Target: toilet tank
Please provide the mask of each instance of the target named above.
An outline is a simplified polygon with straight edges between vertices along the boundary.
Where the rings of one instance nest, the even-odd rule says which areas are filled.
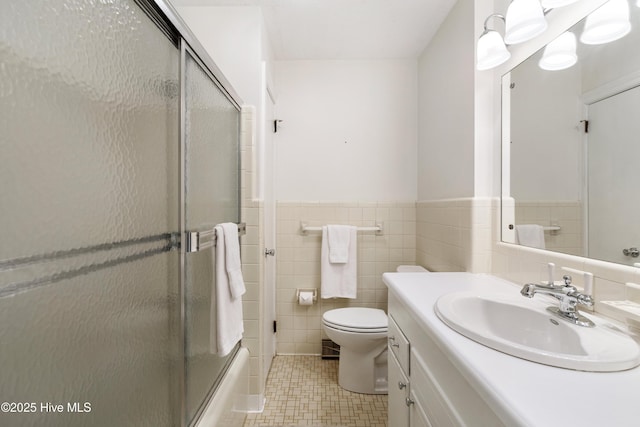
[[[397,267],[397,272],[429,272],[428,270],[420,266],[416,265],[401,265]]]

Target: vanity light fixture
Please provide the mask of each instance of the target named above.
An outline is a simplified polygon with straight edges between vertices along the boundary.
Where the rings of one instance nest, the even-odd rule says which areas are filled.
[[[545,31],[547,25],[542,7],[539,0],[513,0],[507,10],[506,18],[499,14],[491,14],[485,19],[483,32],[477,42],[477,69],[482,71],[493,68],[507,61],[512,56],[506,47],[506,43],[511,44],[520,43],[530,39]],[[505,22],[505,38],[503,39],[497,31],[487,28],[488,20],[494,17],[501,19]]]
[[[570,32],[566,32],[547,45],[539,62],[540,69],[553,71],[562,70],[571,67],[577,62],[576,45],[576,38],[574,34]]]
[[[584,44],[593,45],[602,44],[614,41],[626,35],[631,29],[629,6],[627,0],[610,0],[588,16],[586,19],[584,30],[579,40]]]
[[[477,43],[477,69],[481,71],[493,68],[507,61],[511,55],[506,46],[501,36],[496,30],[488,29],[487,25],[489,20],[494,17],[502,20],[506,19],[502,15],[496,14],[492,14],[484,21],[484,30]]]
[[[541,34],[547,29],[548,25],[544,16],[544,12],[539,0],[513,0],[507,10],[505,21],[505,35],[504,40],[506,44],[518,44],[529,40]]]

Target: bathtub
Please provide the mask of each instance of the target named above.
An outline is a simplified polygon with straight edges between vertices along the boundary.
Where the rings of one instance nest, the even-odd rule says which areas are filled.
[[[209,401],[195,427],[243,427],[247,412],[246,403],[249,390],[249,352],[245,347],[241,347],[235,356],[233,361],[226,372],[222,381]]]

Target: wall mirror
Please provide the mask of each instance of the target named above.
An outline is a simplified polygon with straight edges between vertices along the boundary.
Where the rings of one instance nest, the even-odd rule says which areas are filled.
[[[629,265],[640,263],[640,142],[640,12],[640,0],[621,0],[628,9],[629,32],[617,40],[598,44],[585,44],[582,35],[591,24],[589,20],[600,8],[502,77],[502,116],[503,171],[502,186],[502,241]],[[554,71],[548,69],[562,66],[552,57],[544,57],[555,50],[563,50],[569,59],[573,51],[577,61],[573,65]],[[561,38],[572,39],[562,47]]]

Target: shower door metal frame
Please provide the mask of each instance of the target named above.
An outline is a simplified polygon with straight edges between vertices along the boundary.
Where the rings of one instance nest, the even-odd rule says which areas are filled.
[[[187,423],[186,414],[186,336],[185,263],[186,253],[185,243],[188,230],[185,229],[186,199],[184,180],[187,172],[185,167],[186,141],[186,75],[185,70],[187,53],[191,56],[201,67],[226,97],[240,113],[243,101],[201,44],[168,0],[134,0],[180,50],[180,65],[179,70],[180,86],[179,137],[180,151],[179,155],[180,191],[180,237],[181,241],[180,250],[180,277],[178,295],[180,302],[180,326],[178,334],[179,344],[178,357],[183,363],[178,375],[178,386],[180,414],[180,427],[186,427]],[[238,151],[237,155],[238,185],[238,223],[241,218],[242,197],[241,190],[241,133],[242,119],[240,118],[238,126]],[[194,420],[198,419],[202,413],[202,407],[194,416]],[[215,383],[206,399],[208,400],[215,391]]]

